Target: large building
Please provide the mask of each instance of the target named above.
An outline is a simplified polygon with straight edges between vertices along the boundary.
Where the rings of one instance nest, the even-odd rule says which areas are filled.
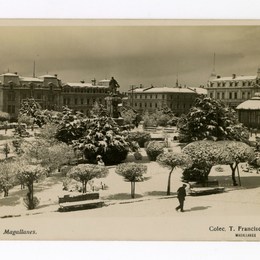
[[[224,77],[218,76],[213,73],[210,78],[207,85],[208,96],[217,100],[221,100],[231,107],[235,108],[241,103],[249,99],[255,95],[255,93],[260,91],[260,69],[258,69],[256,75],[252,76],[239,76],[235,74],[228,77]]]
[[[250,99],[246,101],[245,101],[239,105],[238,105],[236,109],[238,113],[239,121],[249,128],[255,128],[259,129],[260,127],[260,93],[256,93],[255,96]]]
[[[62,83],[60,79],[58,79],[57,75],[44,75],[40,77],[22,77],[15,73],[7,73],[0,75],[0,111],[8,112],[13,119],[17,118],[22,100],[29,98],[33,98],[40,104],[43,109],[55,110],[60,112],[63,106],[67,106],[73,109],[83,112],[84,114],[88,114],[96,101],[102,104],[105,104],[105,98],[109,93],[109,80],[103,80],[97,83],[95,79],[90,83],[86,83],[82,82],[78,83]]]
[[[194,89],[183,87],[153,87],[145,88],[142,87],[134,89],[128,91],[128,99],[129,105],[133,107],[136,111],[141,112],[147,111],[152,113],[161,108],[166,107],[170,108],[177,116],[188,112],[198,94]]]

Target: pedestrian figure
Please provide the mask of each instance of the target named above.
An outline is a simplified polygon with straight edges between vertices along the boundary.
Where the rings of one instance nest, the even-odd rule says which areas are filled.
[[[179,187],[177,191],[177,195],[179,202],[180,205],[177,208],[176,206],[176,210],[177,212],[180,208],[181,212],[184,212],[183,207],[184,207],[184,203],[186,195],[186,189],[185,189],[187,185],[185,184],[182,185],[184,186]]]
[[[97,164],[101,166],[105,166],[104,162],[103,162],[101,154],[100,156],[99,154],[96,158]]]
[[[8,126],[6,122],[4,126],[5,132],[5,134],[7,134]]]

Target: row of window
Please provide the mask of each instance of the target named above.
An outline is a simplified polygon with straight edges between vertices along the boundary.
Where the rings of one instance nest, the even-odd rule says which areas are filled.
[[[210,87],[214,87],[215,84],[218,87],[235,87],[239,86],[239,83],[238,81],[232,81],[228,82],[225,81],[221,82],[210,82]],[[241,83],[240,85],[244,87],[247,86],[252,86],[254,85],[254,81],[242,81],[242,85]],[[256,82],[257,84],[259,83],[257,82]]]
[[[95,88],[65,88],[64,87],[63,92],[68,93],[74,93],[72,92],[77,93],[108,93],[108,89],[100,88],[101,89]]]
[[[100,104],[104,103],[102,102],[103,100],[101,98],[97,100],[95,99],[86,99],[85,103],[84,100],[84,98],[79,98],[81,99],[75,98],[74,100],[70,98],[64,98],[63,101],[63,105],[83,105],[87,104],[88,105],[92,103],[93,105],[96,101],[100,103]]]
[[[229,92],[227,97],[227,95],[225,95],[225,92],[217,92],[215,97],[213,92],[210,92],[209,94],[210,98],[223,99],[239,99],[237,98],[246,99],[244,100],[252,98],[251,97],[251,92],[243,92],[241,93],[241,97],[238,97],[238,93],[236,92]]]
[[[157,108],[158,106],[158,104],[156,103],[137,103],[137,102],[133,105],[135,105],[135,107],[143,108],[143,107],[145,108],[150,107],[150,108],[154,107]],[[189,108],[193,105],[190,104],[188,104],[182,103],[183,104],[176,103],[178,104],[172,103],[171,102],[170,107],[176,109],[181,109]]]
[[[148,98],[153,99],[157,99],[158,97],[158,95],[156,94],[141,94],[137,95],[139,94],[134,94],[135,99],[139,99],[137,98],[142,99],[150,99]],[[163,93],[162,98],[163,100],[165,96],[165,95]]]

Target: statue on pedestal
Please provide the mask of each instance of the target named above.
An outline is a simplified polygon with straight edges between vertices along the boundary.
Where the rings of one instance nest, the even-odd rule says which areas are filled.
[[[113,95],[117,93],[117,88],[118,88],[120,87],[118,83],[114,78],[115,77],[112,77],[109,83],[109,89],[111,94]]]

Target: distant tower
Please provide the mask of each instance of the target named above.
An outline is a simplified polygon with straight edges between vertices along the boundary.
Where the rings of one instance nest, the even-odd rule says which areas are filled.
[[[178,78],[178,73],[177,71],[176,83],[176,87],[179,87]]]
[[[217,74],[216,76],[215,67],[215,62],[216,56],[215,58],[215,54],[214,52],[213,63],[213,69],[210,76],[210,80],[216,78]]]
[[[33,78],[35,78],[35,61],[34,59],[33,68]]]

